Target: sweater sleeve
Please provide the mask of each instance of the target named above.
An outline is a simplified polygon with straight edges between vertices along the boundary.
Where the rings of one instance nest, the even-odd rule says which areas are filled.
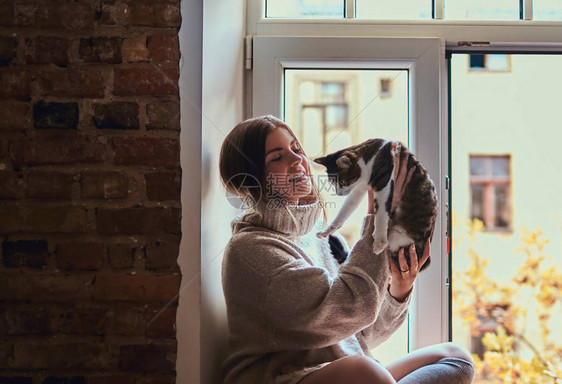
[[[287,245],[282,241],[272,238],[265,238],[254,244],[254,255],[260,254],[261,263],[253,263],[253,269],[267,275],[263,307],[260,312],[264,315],[273,343],[281,350],[319,348],[332,345],[363,330],[376,321],[385,300],[388,272],[388,262],[385,254],[375,255],[372,250],[373,215],[368,215],[364,220],[361,238],[353,248],[347,261],[340,267],[338,276],[332,279],[323,268],[312,267],[301,258],[295,257]]]
[[[390,295],[387,289],[385,289],[383,304],[381,306],[378,317],[374,323],[361,331],[361,335],[364,339],[365,343],[369,350],[375,348],[389,338],[403,323],[407,316],[408,308],[411,298],[411,292],[404,302],[400,302]]]

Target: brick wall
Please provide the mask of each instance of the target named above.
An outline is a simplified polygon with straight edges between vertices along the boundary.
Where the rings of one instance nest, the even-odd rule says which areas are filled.
[[[177,84],[179,55],[178,32],[181,20],[178,0],[0,0],[0,383],[67,384],[96,383],[174,383],[176,351],[175,326],[176,301],[165,307],[178,294],[180,278],[176,261],[180,239],[179,96]]]

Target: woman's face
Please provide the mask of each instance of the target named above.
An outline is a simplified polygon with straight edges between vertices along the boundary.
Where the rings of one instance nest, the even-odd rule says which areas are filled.
[[[286,199],[289,203],[294,204],[298,203],[299,199],[312,193],[312,186],[310,178],[310,174],[305,155],[296,139],[284,128],[276,128],[266,136],[265,161],[265,170],[266,182],[268,186],[267,193],[273,192],[275,195],[279,195]]]

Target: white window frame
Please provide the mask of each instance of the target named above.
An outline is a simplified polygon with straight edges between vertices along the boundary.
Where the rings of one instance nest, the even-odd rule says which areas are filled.
[[[255,53],[251,64],[251,48],[247,46],[247,64],[254,69],[246,72],[246,116],[271,113],[281,116],[282,70],[283,66],[308,65],[315,59],[317,66],[329,61],[357,68],[358,60],[368,67],[384,59],[386,65],[411,65],[411,76],[417,77],[420,63],[411,49],[399,50],[396,55],[379,55],[375,58],[358,53],[334,55],[328,42],[345,42],[348,47],[371,38],[378,38],[379,42],[387,41],[418,42],[431,38],[439,42],[439,58],[435,65],[439,73],[436,80],[429,87],[436,87],[437,94],[429,101],[426,97],[426,104],[431,104],[439,110],[433,113],[433,133],[418,115],[420,107],[415,98],[411,102],[410,139],[419,158],[427,166],[440,194],[440,217],[432,245],[433,266],[419,276],[412,312],[413,316],[410,328],[410,348],[414,349],[427,345],[450,340],[449,320],[450,304],[448,281],[449,261],[446,253],[447,243],[448,192],[446,179],[449,167],[448,72],[445,56],[447,51],[460,52],[498,53],[503,52],[562,52],[562,22],[532,21],[532,0],[523,0],[523,20],[509,21],[455,21],[443,20],[443,0],[436,0],[435,19],[431,20],[410,21],[354,19],[349,17],[353,7],[348,0],[347,19],[265,19],[265,0],[247,0],[247,14],[246,27],[247,41],[253,40]],[[278,46],[267,46],[269,39],[280,39],[306,53],[292,57],[284,55]],[[271,86],[268,92],[254,95],[261,81],[268,81]],[[269,51],[267,64],[262,62],[264,49]],[[264,105],[277,106],[273,110]],[[302,46],[306,42],[316,44]],[[420,142],[427,139],[430,144]]]
[[[410,39],[382,38],[289,37],[255,36],[254,40],[253,85],[253,101],[251,115],[256,116],[270,114],[283,117],[283,76],[285,68],[339,68],[404,69],[409,71],[409,146],[428,170],[441,196],[448,196],[444,188],[446,171],[437,155],[442,139],[440,127],[442,123],[440,89],[442,81],[440,75],[445,64],[443,39],[427,38]],[[410,350],[447,339],[448,329],[448,312],[440,310],[448,303],[448,290],[446,283],[448,272],[448,257],[439,257],[446,248],[446,240],[441,229],[447,223],[446,206],[447,200],[443,198],[432,246],[432,267],[424,272],[418,282],[410,320]]]

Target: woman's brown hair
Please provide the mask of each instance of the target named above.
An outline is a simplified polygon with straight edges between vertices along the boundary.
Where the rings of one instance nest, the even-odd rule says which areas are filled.
[[[225,139],[221,148],[219,166],[222,183],[229,192],[244,197],[250,196],[257,203],[261,198],[269,199],[265,186],[265,149],[266,139],[270,132],[277,128],[284,128],[297,140],[296,136],[289,126],[276,117],[268,115],[249,119],[241,122],[235,126]],[[310,200],[322,200],[314,182],[312,180],[313,190]],[[307,161],[306,167],[310,172],[310,165]]]

